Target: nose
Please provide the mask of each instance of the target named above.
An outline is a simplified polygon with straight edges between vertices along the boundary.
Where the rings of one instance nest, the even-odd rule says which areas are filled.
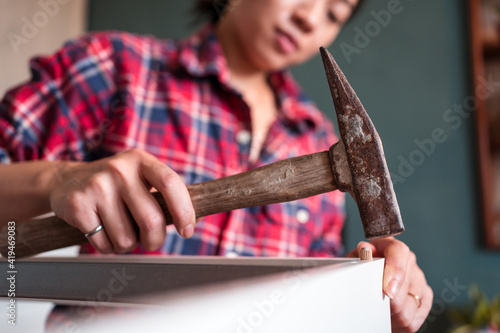
[[[292,13],[292,20],[297,26],[300,30],[306,33],[309,33],[315,30],[321,19],[324,15],[326,18],[326,13],[323,12],[326,10],[326,0],[305,0],[298,3],[294,9]]]

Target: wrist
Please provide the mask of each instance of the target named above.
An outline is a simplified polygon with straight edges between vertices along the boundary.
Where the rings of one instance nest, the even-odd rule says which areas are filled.
[[[47,162],[46,167],[42,169],[35,181],[34,189],[38,189],[38,194],[40,198],[42,198],[44,210],[48,212],[52,211],[50,203],[50,197],[52,193],[55,188],[66,180],[70,171],[79,166],[85,164],[85,162],[65,161],[56,161],[52,162]]]

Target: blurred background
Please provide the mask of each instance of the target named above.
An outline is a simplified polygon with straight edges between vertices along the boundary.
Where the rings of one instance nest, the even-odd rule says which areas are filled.
[[[434,306],[421,332],[444,332],[450,327],[449,314],[451,310],[472,305],[468,295],[468,288],[475,283],[490,299],[500,292],[500,254],[493,237],[499,225],[491,221],[486,229],[484,219],[486,206],[482,200],[485,189],[479,161],[475,108],[485,104],[494,109],[494,102],[484,102],[500,88],[500,76],[487,76],[482,65],[495,67],[472,57],[474,53],[470,30],[469,0],[371,0],[366,2],[359,13],[346,27],[330,49],[368,111],[381,137],[407,231],[398,238],[406,242],[417,255],[418,261],[434,291]],[[27,78],[27,59],[34,54],[52,52],[66,40],[88,30],[121,30],[167,38],[184,38],[197,29],[191,10],[194,1],[152,0],[118,0],[61,1],[60,10],[66,14],[47,15],[47,23],[40,18],[38,30],[28,37],[23,35],[24,17],[31,21],[39,11],[46,11],[39,2],[24,0],[0,0],[0,59],[4,65],[0,68],[0,93]],[[308,63],[293,69],[296,78],[310,97],[334,120],[335,115],[320,58],[316,56]],[[345,249],[351,249],[364,238],[356,206],[350,196],[347,201],[348,220],[345,229]],[[487,97],[476,97],[477,90],[490,92]],[[398,9],[389,13],[388,8],[396,4]],[[500,133],[491,126],[490,133]],[[494,189],[494,178],[488,180]],[[382,17],[382,10],[391,15]],[[25,39],[19,39],[10,32]]]

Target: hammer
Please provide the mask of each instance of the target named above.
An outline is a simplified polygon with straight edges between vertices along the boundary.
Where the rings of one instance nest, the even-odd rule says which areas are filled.
[[[320,50],[337,115],[341,139],[327,151],[286,159],[238,174],[187,186],[197,218],[213,214],[244,208],[296,200],[336,190],[350,193],[358,205],[366,239],[386,237],[402,233],[404,229],[393,187],[386,163],[381,141],[374,126],[356,94],[329,52],[323,46]],[[51,250],[89,242],[81,231],[71,226],[56,216],[43,219],[37,219],[17,224],[15,228],[15,257],[20,258]],[[6,226],[0,234],[0,252],[4,257],[8,257],[9,249],[9,234],[12,242],[13,231]],[[160,193],[156,192],[152,194],[160,205],[165,215],[167,224],[172,224],[172,218]]]

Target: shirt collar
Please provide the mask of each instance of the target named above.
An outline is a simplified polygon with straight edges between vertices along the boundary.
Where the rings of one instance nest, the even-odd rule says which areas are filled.
[[[214,31],[213,25],[209,24],[204,27],[197,33],[180,42],[179,62],[190,75],[197,77],[216,76],[221,83],[228,84],[229,80],[229,71],[226,60],[224,56],[222,48]]]
[[[275,92],[278,100],[280,114],[284,120],[292,123],[300,129],[305,130],[313,128],[325,121],[323,114],[319,111],[312,101],[306,97],[298,83],[293,78],[288,69],[270,74],[269,81]]]
[[[231,86],[230,81],[230,74],[226,60],[220,42],[215,34],[213,25],[208,24],[197,33],[182,41],[180,47],[179,62],[189,74],[195,77],[200,77],[215,76],[220,83],[234,90]],[[297,82],[293,78],[291,74],[287,69],[282,71],[274,72],[269,75],[269,82],[277,97],[279,106],[279,114],[285,122],[295,127],[301,131],[313,128],[325,121],[324,115],[320,112],[310,100],[306,98]]]

